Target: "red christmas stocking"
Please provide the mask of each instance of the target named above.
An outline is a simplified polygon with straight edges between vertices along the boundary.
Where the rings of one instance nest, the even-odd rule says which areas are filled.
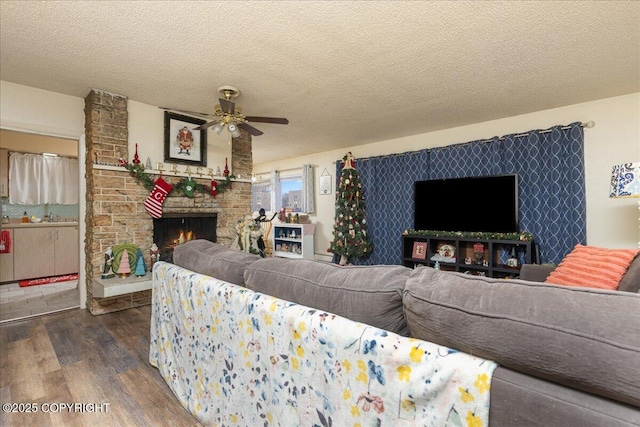
[[[214,180],[212,180],[211,183],[211,187],[210,194],[214,197],[216,197],[217,193],[217,189],[218,183]]]
[[[154,218],[162,218],[162,205],[165,199],[168,194],[173,188],[173,186],[162,179],[162,177],[158,177],[158,178],[155,182],[155,186],[151,193],[145,201],[144,205],[149,214]]]

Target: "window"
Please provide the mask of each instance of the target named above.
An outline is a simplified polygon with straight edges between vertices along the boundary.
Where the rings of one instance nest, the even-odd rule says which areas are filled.
[[[302,212],[302,190],[303,186],[301,170],[296,170],[285,176],[281,176],[276,172],[272,173],[271,180],[260,180],[253,183],[252,188],[252,210],[257,212],[261,208],[268,212],[276,212],[284,207],[287,212]]]
[[[299,176],[291,176],[280,179],[281,187],[281,201],[282,199],[281,207],[285,207],[286,212],[301,212],[301,206],[300,202],[302,189],[302,178]]]
[[[252,211],[257,211],[261,208],[265,209],[265,211],[274,211],[271,207],[271,190],[272,186],[269,181],[265,181],[261,182],[257,182],[253,183],[252,188]]]

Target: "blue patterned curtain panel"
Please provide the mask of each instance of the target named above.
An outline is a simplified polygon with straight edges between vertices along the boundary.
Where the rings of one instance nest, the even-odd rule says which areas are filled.
[[[531,232],[540,248],[540,261],[558,263],[578,243],[586,244],[586,208],[584,160],[584,136],[580,122],[566,126],[556,126],[547,130],[536,130],[521,134],[399,154],[356,159],[356,166],[363,184],[368,228],[374,249],[372,255],[351,261],[355,264],[402,264],[401,235],[404,230],[413,227],[414,182],[421,180],[514,174],[518,174],[519,192],[519,212],[520,231]],[[343,161],[336,161],[336,177],[340,176]],[[437,198],[434,194],[434,208],[438,207]],[[482,205],[483,210],[492,208]]]

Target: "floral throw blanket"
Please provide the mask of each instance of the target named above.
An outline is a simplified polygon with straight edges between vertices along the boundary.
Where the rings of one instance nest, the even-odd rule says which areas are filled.
[[[183,406],[206,425],[243,426],[488,426],[490,382],[495,363],[427,342],[404,337],[334,315],[255,292],[163,262],[154,268],[151,331],[150,361],[160,372]]]

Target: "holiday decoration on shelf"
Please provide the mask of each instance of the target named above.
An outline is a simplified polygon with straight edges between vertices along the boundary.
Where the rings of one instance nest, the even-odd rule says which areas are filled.
[[[229,159],[225,158],[225,162],[224,175],[225,177],[229,176],[230,170],[229,172],[228,164],[228,160]]]
[[[138,184],[142,185],[146,189],[150,191],[154,190],[155,186],[155,182],[151,178],[150,174],[146,173],[144,167],[141,165],[126,164],[124,166],[131,174]],[[231,179],[235,178],[234,174],[226,176],[224,181],[216,182],[216,194],[213,194],[211,187],[196,183],[193,189],[194,192],[204,194],[209,194],[214,197],[218,194],[222,193],[228,189],[231,189]],[[190,177],[181,180],[173,184],[173,189],[169,192],[187,195],[185,192],[187,185],[193,185],[193,181]],[[191,184],[187,184],[190,180]]]
[[[344,164],[336,193],[335,215],[336,214],[333,232],[333,239],[330,244],[328,251],[340,256],[339,265],[345,265],[348,260],[365,256],[371,253],[373,248],[368,236],[365,211],[364,194],[359,175],[355,168],[355,160],[349,151],[343,158]]]
[[[141,249],[139,248],[138,247],[136,257],[135,276],[141,277],[146,275],[146,267]]]
[[[138,145],[136,142],[135,147],[135,152],[133,160],[133,164],[136,165],[140,164],[140,161],[138,153]]]
[[[403,235],[409,235],[416,236],[425,235],[439,237],[450,237],[473,238],[485,239],[504,240],[508,240],[533,241],[533,236],[530,232],[510,233],[478,232],[459,232],[435,230],[424,230],[406,229],[403,233]]]
[[[130,275],[131,271],[129,255],[128,251],[124,250],[122,253],[122,256],[118,267],[117,274],[121,277],[126,277]]]
[[[105,260],[104,264],[103,271],[101,278],[103,279],[107,279],[115,277],[115,275],[112,270],[112,263],[114,259],[112,247],[110,245],[106,250],[104,256]]]
[[[150,257],[150,271],[152,271],[155,263],[160,260],[160,256],[159,249],[156,243],[153,243],[149,251]]]
[[[145,201],[144,205],[149,214],[154,218],[162,218],[162,205],[169,192],[173,189],[172,185],[168,183],[160,176],[155,182],[154,187],[151,193]]]

